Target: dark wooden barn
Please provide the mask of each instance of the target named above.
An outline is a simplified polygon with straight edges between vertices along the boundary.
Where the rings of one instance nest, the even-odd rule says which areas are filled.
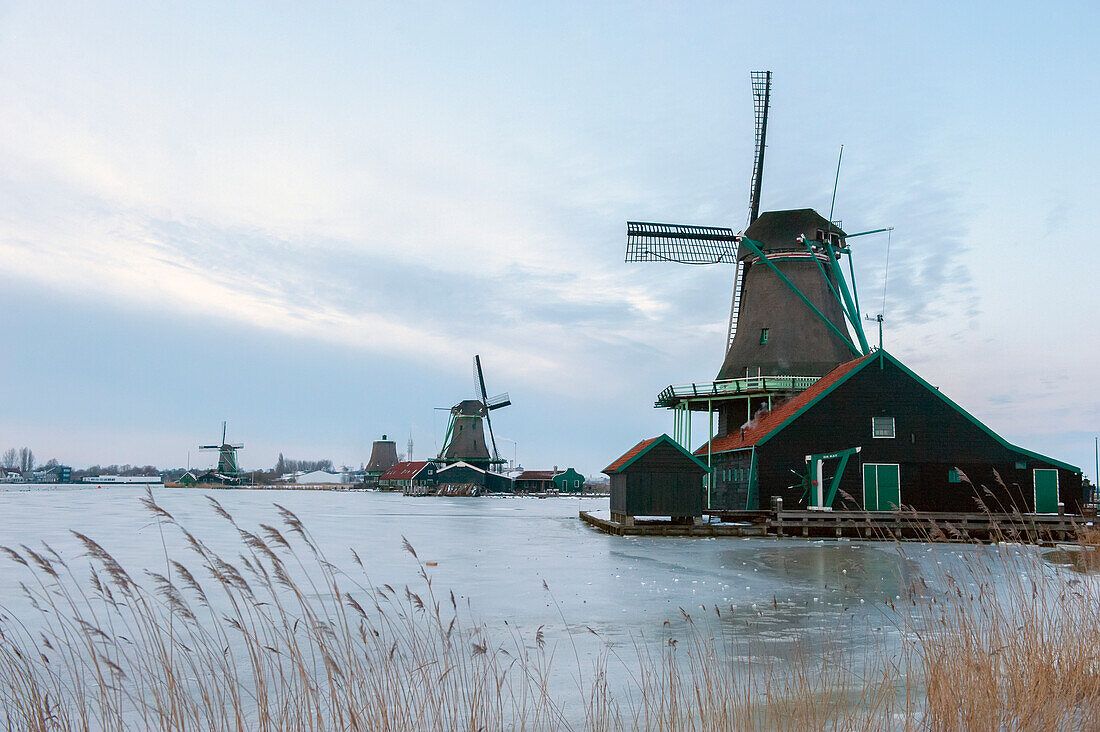
[[[709,507],[718,511],[768,508],[773,497],[781,497],[786,508],[820,505],[859,510],[895,510],[899,505],[925,511],[977,511],[980,502],[992,511],[1057,512],[1061,501],[1066,512],[1077,513],[1082,497],[1081,469],[1012,445],[882,349],[840,365],[803,392],[709,443],[714,471]],[[707,443],[695,455],[708,455]]]
[[[463,492],[472,492],[476,488],[478,492],[512,492],[514,488],[513,480],[507,476],[486,470],[480,467],[464,462],[456,462],[437,469],[434,479],[437,489],[443,492],[449,487],[453,489],[463,486],[468,487]]]
[[[610,503],[612,520],[629,525],[635,516],[670,516],[675,521],[689,521],[695,517],[701,517],[706,510],[706,493],[704,478],[708,471],[707,466],[665,434],[639,443],[602,471],[610,477],[611,492]]]

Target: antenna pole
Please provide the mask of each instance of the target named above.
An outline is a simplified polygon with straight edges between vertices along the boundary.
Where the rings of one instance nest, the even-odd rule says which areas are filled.
[[[840,147],[840,153],[838,159],[838,164],[834,184],[829,214],[829,221],[830,227],[832,226],[833,216],[835,204],[835,200],[838,184],[843,152],[843,143]]]

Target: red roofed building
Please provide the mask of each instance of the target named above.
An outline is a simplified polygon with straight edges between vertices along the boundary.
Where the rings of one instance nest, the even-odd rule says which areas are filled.
[[[514,478],[516,492],[545,492],[554,489],[554,478],[562,472],[556,469],[552,470],[525,470]]]
[[[403,461],[395,464],[380,475],[378,481],[380,490],[403,491],[410,488],[422,486],[426,487],[434,484],[435,472],[435,465],[427,461]]]
[[[813,505],[856,510],[897,510],[903,506],[925,511],[979,511],[978,499],[992,511],[1055,512],[1061,502],[1068,512],[1077,512],[1083,494],[1080,469],[1010,444],[882,349],[839,365],[807,389],[698,448],[694,454],[714,467],[709,502],[715,511],[765,508],[778,496],[786,508],[803,508]]]
[[[667,435],[641,441],[602,471],[609,476],[611,489],[610,506],[612,520],[625,525],[632,525],[636,516],[668,516],[675,522],[689,522],[703,515],[707,508],[704,478],[708,472],[707,466]]]

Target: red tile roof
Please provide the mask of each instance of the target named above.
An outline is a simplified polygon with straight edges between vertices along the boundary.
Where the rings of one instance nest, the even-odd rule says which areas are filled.
[[[871,356],[867,355],[839,365],[803,392],[755,418],[741,430],[736,430],[725,436],[716,438],[709,444],[712,453],[725,452],[754,446],[802,408],[839,381]],[[709,447],[705,444],[695,451],[695,455],[706,455]]]
[[[617,471],[627,463],[646,449],[662,436],[659,436],[641,441],[608,466],[601,472],[605,473],[609,473]]]
[[[413,478],[430,463],[427,461],[404,461],[396,464],[379,476],[379,480],[408,480]]]
[[[526,470],[515,477],[515,480],[530,480],[543,481],[552,480],[554,476],[561,474],[563,471],[543,470]]]

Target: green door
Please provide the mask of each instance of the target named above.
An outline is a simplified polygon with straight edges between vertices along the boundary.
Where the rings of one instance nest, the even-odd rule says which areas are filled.
[[[864,464],[863,468],[864,506],[867,511],[893,511],[900,509],[900,475],[899,464]]]
[[[1034,478],[1034,504],[1036,513],[1056,513],[1058,509],[1058,473],[1056,469],[1037,469],[1033,470]]]

